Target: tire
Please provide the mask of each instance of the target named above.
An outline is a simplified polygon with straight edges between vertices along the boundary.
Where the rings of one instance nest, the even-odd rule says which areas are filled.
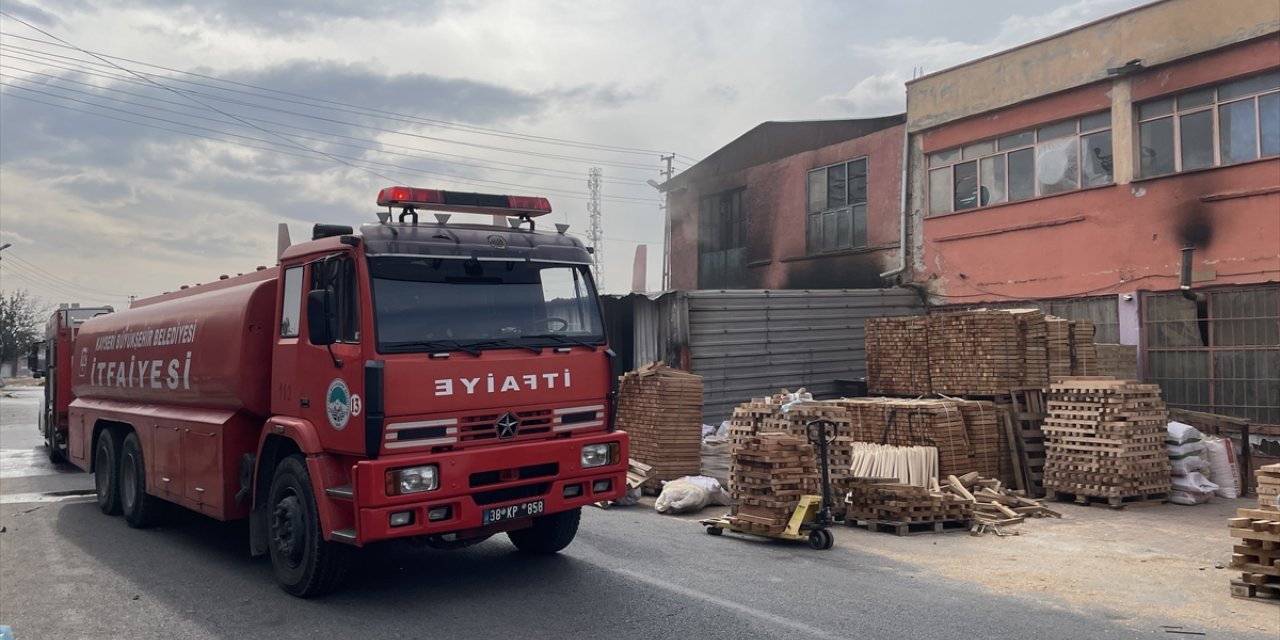
[[[823,549],[831,549],[834,545],[834,534],[828,529],[823,529],[824,542]]]
[[[711,526],[706,527],[706,533],[713,536],[719,536],[723,535],[723,528],[719,527]]]
[[[48,458],[51,463],[58,464],[66,461],[65,457],[58,447],[55,432],[46,425],[45,437],[45,441],[48,448]]]
[[[121,513],[121,501],[118,483],[119,473],[119,448],[115,434],[109,430],[103,430],[98,437],[94,461],[94,482],[97,501],[102,512],[107,515],[117,515]]]
[[[146,467],[140,442],[136,433],[131,431],[125,438],[122,448],[119,473],[119,482],[122,511],[129,526],[135,528],[147,528],[157,525],[161,521],[166,505],[164,501],[146,492]]]
[[[277,579],[285,591],[296,596],[306,598],[322,595],[338,588],[345,578],[350,562],[352,548],[346,544],[324,541],[309,474],[303,456],[293,455],[280,462],[273,477],[268,500],[268,550]]]
[[[569,545],[576,535],[581,517],[581,507],[572,510],[534,518],[532,526],[526,529],[508,532],[508,536],[514,546],[522,552],[539,555],[548,555],[557,553]]]
[[[823,535],[824,531],[820,529],[815,529],[810,532],[808,540],[809,545],[812,549],[819,550],[823,549],[827,539]]]

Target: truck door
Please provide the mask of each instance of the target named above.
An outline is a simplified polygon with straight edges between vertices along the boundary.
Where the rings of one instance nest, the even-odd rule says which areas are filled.
[[[363,421],[364,387],[364,366],[360,320],[359,265],[351,253],[336,253],[314,261],[308,265],[304,299],[310,298],[314,292],[327,292],[328,309],[317,309],[309,299],[302,306],[304,340],[300,340],[297,349],[297,377],[298,409],[317,429],[326,449],[356,454],[365,452]],[[330,344],[315,344],[310,329],[313,313],[327,313],[334,342]]]

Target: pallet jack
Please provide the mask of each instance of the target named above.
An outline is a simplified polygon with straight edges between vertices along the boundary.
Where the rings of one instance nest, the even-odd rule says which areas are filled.
[[[831,513],[831,504],[827,448],[834,440],[833,422],[823,419],[817,419],[806,423],[806,433],[808,441],[818,448],[822,487],[822,496],[802,495],[783,532],[767,533],[743,529],[734,525],[729,516],[700,520],[700,524],[705,525],[707,535],[721,536],[726,530],[747,535],[793,541],[807,541],[810,547],[817,550],[831,549],[834,544],[834,536],[828,527],[834,520]]]

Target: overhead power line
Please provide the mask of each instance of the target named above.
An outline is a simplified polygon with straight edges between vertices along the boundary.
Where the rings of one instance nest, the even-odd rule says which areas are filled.
[[[378,114],[398,118],[407,118],[421,123],[444,128],[505,138],[526,140],[554,145],[640,155],[660,155],[670,151],[657,150],[589,142],[556,137],[516,132],[445,120],[410,115],[333,100],[305,95],[173,68],[137,60],[105,54],[91,54],[97,57],[120,61],[188,76],[201,78],[270,94],[261,97],[289,102],[294,101],[273,96],[285,96],[322,104],[359,110],[364,113]],[[85,52],[74,46],[67,46],[18,35],[0,32],[6,36],[56,47],[61,46]],[[223,87],[219,88],[223,90],[234,91]]]

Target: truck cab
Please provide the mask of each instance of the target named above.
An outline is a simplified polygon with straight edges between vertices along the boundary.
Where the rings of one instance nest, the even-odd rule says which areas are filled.
[[[56,463],[65,461],[67,448],[68,418],[68,406],[71,400],[71,378],[66,374],[72,366],[74,338],[79,328],[88,319],[113,312],[112,307],[81,307],[76,303],[64,304],[52,314],[46,323],[43,340],[31,344],[27,364],[33,377],[45,379],[38,425],[47,447],[50,461]]]

